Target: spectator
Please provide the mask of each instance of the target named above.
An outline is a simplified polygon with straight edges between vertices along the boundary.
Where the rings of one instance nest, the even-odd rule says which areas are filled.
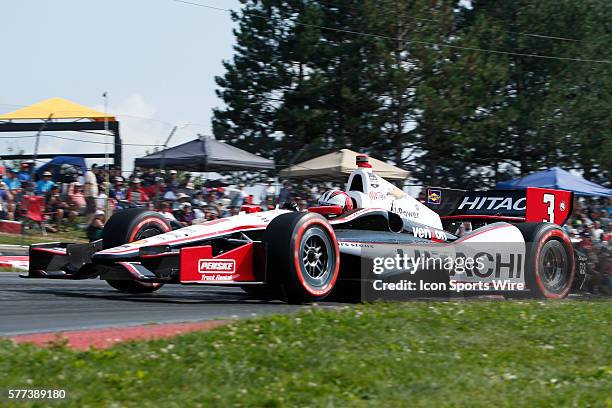
[[[13,193],[15,193],[20,192],[21,188],[21,182],[17,176],[17,172],[13,169],[8,169],[4,182],[6,183],[7,189]]]
[[[190,198],[194,196],[195,192],[195,188],[194,184],[190,181],[184,181],[186,182],[182,183],[178,190],[180,194],[181,193],[187,194]],[[184,180],[188,180],[189,175],[188,174]]]
[[[245,186],[242,182],[240,185],[239,183],[239,190],[232,195],[230,203],[230,210],[234,208],[240,209],[245,202],[247,196],[245,190],[244,192]]]
[[[12,194],[4,182],[0,180],[0,219],[11,219],[13,216],[13,214],[10,214],[9,210],[13,202],[13,198]]]
[[[25,162],[21,164],[21,168],[19,172],[17,174],[18,179],[22,182],[26,182],[30,181],[31,177],[30,170],[30,166],[29,164]]]
[[[59,191],[59,186],[55,185],[50,188],[50,189],[45,196],[45,212],[49,214],[55,221],[56,228],[51,229],[51,232],[55,232],[64,230],[63,221],[65,215],[69,217],[69,221],[73,222],[77,214],[68,214],[68,206],[66,202],[61,199]]]
[[[174,209],[176,210],[180,210],[183,203],[189,202],[190,197],[189,196],[189,195],[183,193],[179,193],[176,197],[176,200],[174,204]]]
[[[189,202],[182,203],[179,211],[176,217],[180,224],[184,227],[191,225],[195,219],[195,215]]]
[[[149,197],[141,186],[141,180],[138,178],[134,178],[132,181],[130,186],[127,192],[127,200],[131,205],[140,206],[144,205],[145,203],[149,201]]]
[[[6,186],[6,190],[10,193],[10,199],[7,205],[7,214],[8,220],[14,220],[17,206],[17,203],[21,201],[22,196],[21,191],[21,181],[17,177],[17,172],[13,169],[8,169],[6,176],[3,180]]]
[[[159,211],[170,224],[172,227],[174,229],[182,227],[182,226],[171,211],[170,204],[167,202],[162,202],[161,205],[160,211]]]
[[[68,204],[70,209],[75,212],[79,215],[85,215],[86,203],[85,197],[83,191],[83,186],[80,182],[75,182],[70,184],[68,191]]]
[[[198,206],[192,204],[192,207],[194,215],[194,221],[196,220],[200,221],[205,219],[205,214],[203,210]]]
[[[281,207],[287,202],[292,200],[293,196],[293,190],[291,185],[288,180],[283,183],[283,188],[281,188],[278,198],[278,203],[279,203]]]
[[[195,194],[191,201],[192,205],[199,207],[205,206],[207,204],[205,199],[204,197],[204,193],[200,190],[195,193]]]
[[[218,200],[217,192],[213,189],[211,189],[208,194],[206,201],[206,206],[204,211],[206,219],[216,219],[222,217],[222,210],[217,202]]]
[[[169,184],[165,183],[163,186],[163,192],[164,190],[163,198],[164,200],[171,201],[173,202],[177,200],[177,196],[173,190],[173,189],[169,187]]]
[[[149,196],[154,196],[156,193],[156,189],[157,185],[156,180],[157,176],[154,169],[148,169],[146,173],[144,173],[142,180],[142,187]]]
[[[89,226],[93,221],[96,210],[96,199],[99,194],[98,188],[98,184],[96,176],[92,169],[90,169],[85,173],[84,180],[84,194],[86,202],[86,209],[85,214],[86,218],[86,222]]]
[[[266,183],[261,192],[259,198],[259,204],[262,210],[271,210],[275,208],[278,196],[277,193],[277,189],[274,185],[274,180],[271,178],[269,178]]]
[[[111,198],[117,201],[122,201],[127,200],[127,191],[124,185],[124,180],[122,176],[118,176],[114,178],[114,184],[109,193]]]
[[[602,236],[602,241],[607,243],[608,247],[612,247],[612,241],[611,243],[612,235],[612,223],[608,223],[607,230]]]
[[[39,195],[44,195],[48,193],[55,184],[53,180],[52,179],[52,173],[46,170],[43,174],[43,178],[36,183],[36,194]]]
[[[581,213],[580,216],[580,220],[582,225],[590,226],[593,222],[588,216],[586,213]]]
[[[166,180],[167,190],[165,191],[172,190],[176,195],[176,190],[178,189],[179,185],[179,183],[177,179],[177,171],[175,170],[171,170],[170,169],[168,178]]]
[[[156,179],[155,194],[155,199],[158,200],[162,200],[164,195],[166,185],[165,184],[164,178],[162,176],[158,176]]]
[[[601,227],[601,223],[598,219],[596,222],[595,220],[591,228],[591,235],[594,241],[601,241],[602,236],[604,231]]]
[[[105,194],[105,189],[101,189],[98,195],[98,197],[96,197],[96,210],[99,210],[106,211],[106,206],[108,199],[108,197],[106,193]]]
[[[94,174],[95,175],[97,184],[100,186],[107,180],[105,180],[105,176],[104,167],[106,166],[101,167],[96,164],[93,164],[91,170]]]
[[[87,225],[86,232],[87,238],[92,242],[102,238],[102,231],[104,226],[105,220],[105,214],[103,210],[98,210],[94,212],[94,216],[91,223]]]
[[[221,217],[221,213],[219,208],[216,204],[214,205],[208,204],[210,205],[207,205],[203,208],[204,212],[204,219],[208,221],[215,220]]]
[[[116,178],[121,177],[121,172],[116,166],[112,166],[110,169],[109,174],[109,182],[114,183],[116,179]]]

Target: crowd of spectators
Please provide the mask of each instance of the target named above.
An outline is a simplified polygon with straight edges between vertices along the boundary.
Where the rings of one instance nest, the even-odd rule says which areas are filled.
[[[592,292],[604,292],[612,295],[612,198],[583,198],[575,201],[573,214],[564,227],[568,233],[575,247],[588,257],[588,278],[585,282],[585,289]]]
[[[46,229],[51,232],[63,231],[79,225],[85,229],[88,237],[93,240],[100,236],[106,217],[117,210],[133,207],[140,207],[158,211],[164,215],[175,229],[205,221],[235,215],[246,205],[258,205],[265,211],[290,201],[302,209],[315,204],[322,186],[301,186],[297,188],[285,181],[280,187],[270,178],[256,195],[248,194],[244,183],[233,187],[218,181],[209,181],[193,177],[188,173],[181,173],[175,170],[141,170],[137,168],[126,177],[116,168],[93,165],[88,171],[56,175],[47,171],[36,177],[31,170],[30,163],[24,163],[17,168],[5,168],[0,185],[0,219],[19,220],[28,212],[28,200],[23,197],[44,196],[44,214],[47,220]]]

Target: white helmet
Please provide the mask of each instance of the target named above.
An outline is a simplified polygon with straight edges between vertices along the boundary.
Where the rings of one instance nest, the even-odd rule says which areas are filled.
[[[354,206],[351,198],[346,192],[338,190],[328,190],[319,197],[318,204],[320,206],[337,206],[341,207],[343,212],[347,212],[353,210]]]

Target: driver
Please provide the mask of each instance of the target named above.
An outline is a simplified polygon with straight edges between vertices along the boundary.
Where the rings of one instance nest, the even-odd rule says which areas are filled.
[[[346,192],[339,190],[328,190],[319,197],[318,204],[320,206],[338,206],[342,208],[342,213],[348,212],[354,209],[353,202],[351,198]]]

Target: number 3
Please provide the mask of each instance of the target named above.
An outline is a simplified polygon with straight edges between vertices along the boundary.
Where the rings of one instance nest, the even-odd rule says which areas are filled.
[[[543,198],[543,202],[548,205],[547,206],[548,219],[546,219],[546,218],[541,221],[546,222],[554,223],[554,208],[555,198],[554,194],[544,194]]]

